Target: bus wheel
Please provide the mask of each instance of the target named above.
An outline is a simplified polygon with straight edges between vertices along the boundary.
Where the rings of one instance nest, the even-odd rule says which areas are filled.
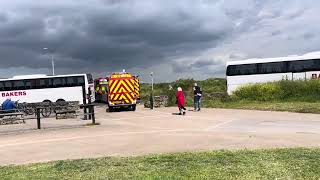
[[[51,101],[49,100],[45,100],[42,102],[46,103],[45,108],[41,110],[41,113],[43,117],[49,117],[50,116],[52,112],[50,111],[52,111],[51,108]]]
[[[56,104],[59,106],[65,106],[69,104],[63,99],[58,99],[57,101],[56,99]]]
[[[24,102],[19,106],[22,106],[22,108],[25,114],[28,115],[34,115],[35,113],[35,109],[32,107],[27,104],[29,103]]]

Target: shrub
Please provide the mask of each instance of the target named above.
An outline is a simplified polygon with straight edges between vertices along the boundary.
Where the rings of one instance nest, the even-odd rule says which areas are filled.
[[[259,101],[284,101],[282,100],[291,101],[308,101],[312,102],[320,100],[320,80],[301,80],[295,81],[281,80],[283,81],[272,82],[268,83],[254,84],[244,86],[240,88],[234,92],[233,99],[239,99]]]

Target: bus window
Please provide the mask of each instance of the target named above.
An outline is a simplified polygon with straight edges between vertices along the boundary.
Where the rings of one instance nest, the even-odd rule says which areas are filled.
[[[91,74],[86,74],[88,81],[89,84],[95,83],[94,82],[93,78]]]
[[[0,82],[0,91],[4,91],[5,89],[4,83],[2,82]]]
[[[25,83],[25,87],[26,91],[28,89],[36,89],[37,88],[36,85],[36,80],[26,80]]]
[[[287,71],[286,68],[286,62],[273,62],[271,63],[262,63],[258,64],[259,73],[257,74],[261,74],[278,73],[283,73]]]
[[[242,65],[232,65],[228,66],[227,71],[227,76],[242,75],[258,74],[257,73],[257,64],[244,64]]]
[[[10,81],[6,81],[5,83],[4,81],[5,90],[8,91],[12,90],[12,82]]]
[[[52,79],[40,79],[39,82],[39,88],[51,88],[52,86]]]
[[[25,85],[23,80],[19,80],[17,81],[13,81],[13,85],[12,89],[15,90],[24,90],[25,89]]]
[[[85,84],[84,76],[80,76],[78,77],[77,78],[78,83],[77,81],[78,85],[82,85],[81,86]]]
[[[59,78],[54,78],[53,81],[53,86],[56,87],[64,87],[66,85],[65,78],[57,77]]]
[[[77,85],[76,80],[77,82],[77,77],[67,77],[67,86],[76,86]]]

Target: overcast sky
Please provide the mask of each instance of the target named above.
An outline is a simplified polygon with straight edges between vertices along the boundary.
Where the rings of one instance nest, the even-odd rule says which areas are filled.
[[[320,1],[310,0],[178,0],[59,0],[52,1],[17,0],[0,0],[0,57],[1,61],[0,72],[0,77],[5,77],[24,74],[51,74],[51,66],[50,53],[54,57],[56,65],[56,73],[60,74],[89,72],[97,76],[104,76],[108,73],[125,69],[141,76],[144,81],[148,81],[150,72],[154,71],[156,81],[170,81],[180,78],[187,78],[204,79],[210,77],[225,77],[225,61],[245,59],[255,57],[268,57],[285,56],[295,54],[302,54],[320,49]],[[49,51],[44,50],[45,46]]]

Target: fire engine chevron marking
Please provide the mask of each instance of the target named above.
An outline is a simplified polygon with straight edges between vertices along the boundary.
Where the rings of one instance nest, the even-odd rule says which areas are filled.
[[[110,82],[111,86],[110,88],[111,100],[116,101],[121,101],[127,103],[133,103],[133,102],[136,97],[135,89],[134,84],[135,81],[132,79],[115,79],[117,80],[112,80],[112,82]]]

